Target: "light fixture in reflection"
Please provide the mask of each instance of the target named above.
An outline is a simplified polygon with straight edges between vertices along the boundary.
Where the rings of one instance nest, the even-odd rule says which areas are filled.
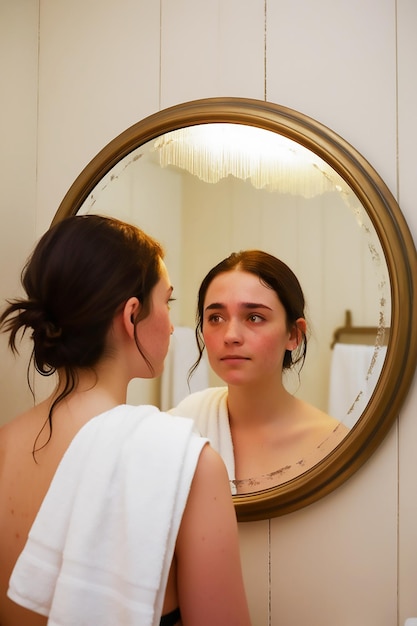
[[[173,166],[187,171],[207,183],[215,183],[230,176],[250,181],[255,188],[302,196],[308,198],[340,188],[340,181],[335,182],[335,173],[329,165],[313,152],[288,138],[265,129],[246,125],[222,123],[211,123],[182,128],[162,135],[155,142],[154,146],[158,154],[159,162],[162,167]]]

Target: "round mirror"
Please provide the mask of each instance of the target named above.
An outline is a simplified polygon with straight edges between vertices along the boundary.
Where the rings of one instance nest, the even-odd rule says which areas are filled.
[[[174,324],[189,330],[194,326],[196,297],[200,282],[209,269],[232,251],[258,247],[282,259],[295,271],[305,291],[310,332],[308,358],[300,376],[289,377],[286,383],[291,391],[341,420],[349,432],[336,447],[325,448],[324,456],[300,474],[281,478],[284,482],[267,489],[233,495],[239,520],[246,521],[281,515],[311,503],[339,485],[364,463],[385,435],[397,415],[412,378],[417,356],[417,341],[411,318],[416,305],[415,282],[417,267],[415,247],[399,207],[380,177],[350,145],[321,124],[295,111],[260,101],[229,98],[189,102],[157,113],[132,126],[106,146],[77,178],[59,207],[54,222],[77,212],[109,214],[137,224],[162,242],[167,250],[167,261],[179,306],[173,312]],[[367,345],[360,368],[355,360],[352,383],[340,385],[339,360],[356,345]],[[165,410],[176,404],[163,381],[157,381],[153,399]],[[208,384],[218,385],[216,378],[208,373]]]

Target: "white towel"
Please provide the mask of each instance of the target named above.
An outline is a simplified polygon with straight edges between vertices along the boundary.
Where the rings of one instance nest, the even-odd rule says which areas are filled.
[[[349,428],[353,427],[363,412],[369,401],[379,377],[386,354],[386,346],[374,346],[336,343],[333,349],[330,374],[329,397],[328,413],[343,423]]]
[[[180,415],[186,417],[190,417],[194,420],[198,432],[204,437],[208,438],[212,446],[222,457],[227,469],[230,481],[235,480],[235,468],[233,443],[230,428],[227,401],[228,392],[227,387],[213,387],[192,394],[188,396],[174,408],[168,412],[173,415]]]
[[[168,416],[149,406],[133,407],[124,405],[90,420],[77,434],[62,460],[29,535],[27,543],[17,562],[10,581],[9,598],[42,615],[49,615],[48,625],[57,626],[78,626],[82,624],[106,626],[125,625],[158,626],[160,618],[166,583],[181,519],[200,452],[206,441],[192,433],[192,421]]]
[[[209,384],[208,369],[207,361],[204,354],[188,385],[188,374],[191,367],[196,361],[198,357],[198,352],[194,330],[188,327],[176,327],[172,336],[167,357],[165,360],[164,371],[161,377],[161,396],[160,405],[161,409],[165,411],[176,405],[184,398],[191,393],[207,388]]]

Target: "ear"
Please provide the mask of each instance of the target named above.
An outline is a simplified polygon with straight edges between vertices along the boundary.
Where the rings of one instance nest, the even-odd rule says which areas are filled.
[[[128,333],[129,337],[133,338],[135,334],[135,326],[134,321],[137,315],[140,308],[140,302],[137,297],[132,297],[127,300],[124,306],[122,315],[123,319],[123,323],[126,331]]]
[[[307,326],[305,318],[298,318],[291,329],[289,339],[287,345],[287,350],[293,350],[301,343],[302,339],[306,334]]]

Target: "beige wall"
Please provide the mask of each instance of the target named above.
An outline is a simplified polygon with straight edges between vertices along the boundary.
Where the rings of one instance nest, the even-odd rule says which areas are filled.
[[[415,237],[417,229],[414,192],[417,94],[415,75],[417,6],[414,0],[268,0],[195,0],[71,0],[0,0],[0,65],[2,81],[1,164],[0,298],[16,294],[20,268],[36,238],[47,228],[60,201],[79,172],[108,141],[140,119],[160,109],[186,100],[223,95],[266,99],[304,112],[336,131],[359,150],[378,171],[398,199]],[[242,525],[242,551],[254,624],[279,626],[402,626],[406,617],[417,614],[417,502],[414,478],[417,474],[417,457],[414,448],[417,437],[417,386],[415,382],[397,423],[369,462],[343,486],[316,504],[282,518]],[[13,361],[2,337],[0,370],[3,422],[32,401],[25,389],[25,364]]]

